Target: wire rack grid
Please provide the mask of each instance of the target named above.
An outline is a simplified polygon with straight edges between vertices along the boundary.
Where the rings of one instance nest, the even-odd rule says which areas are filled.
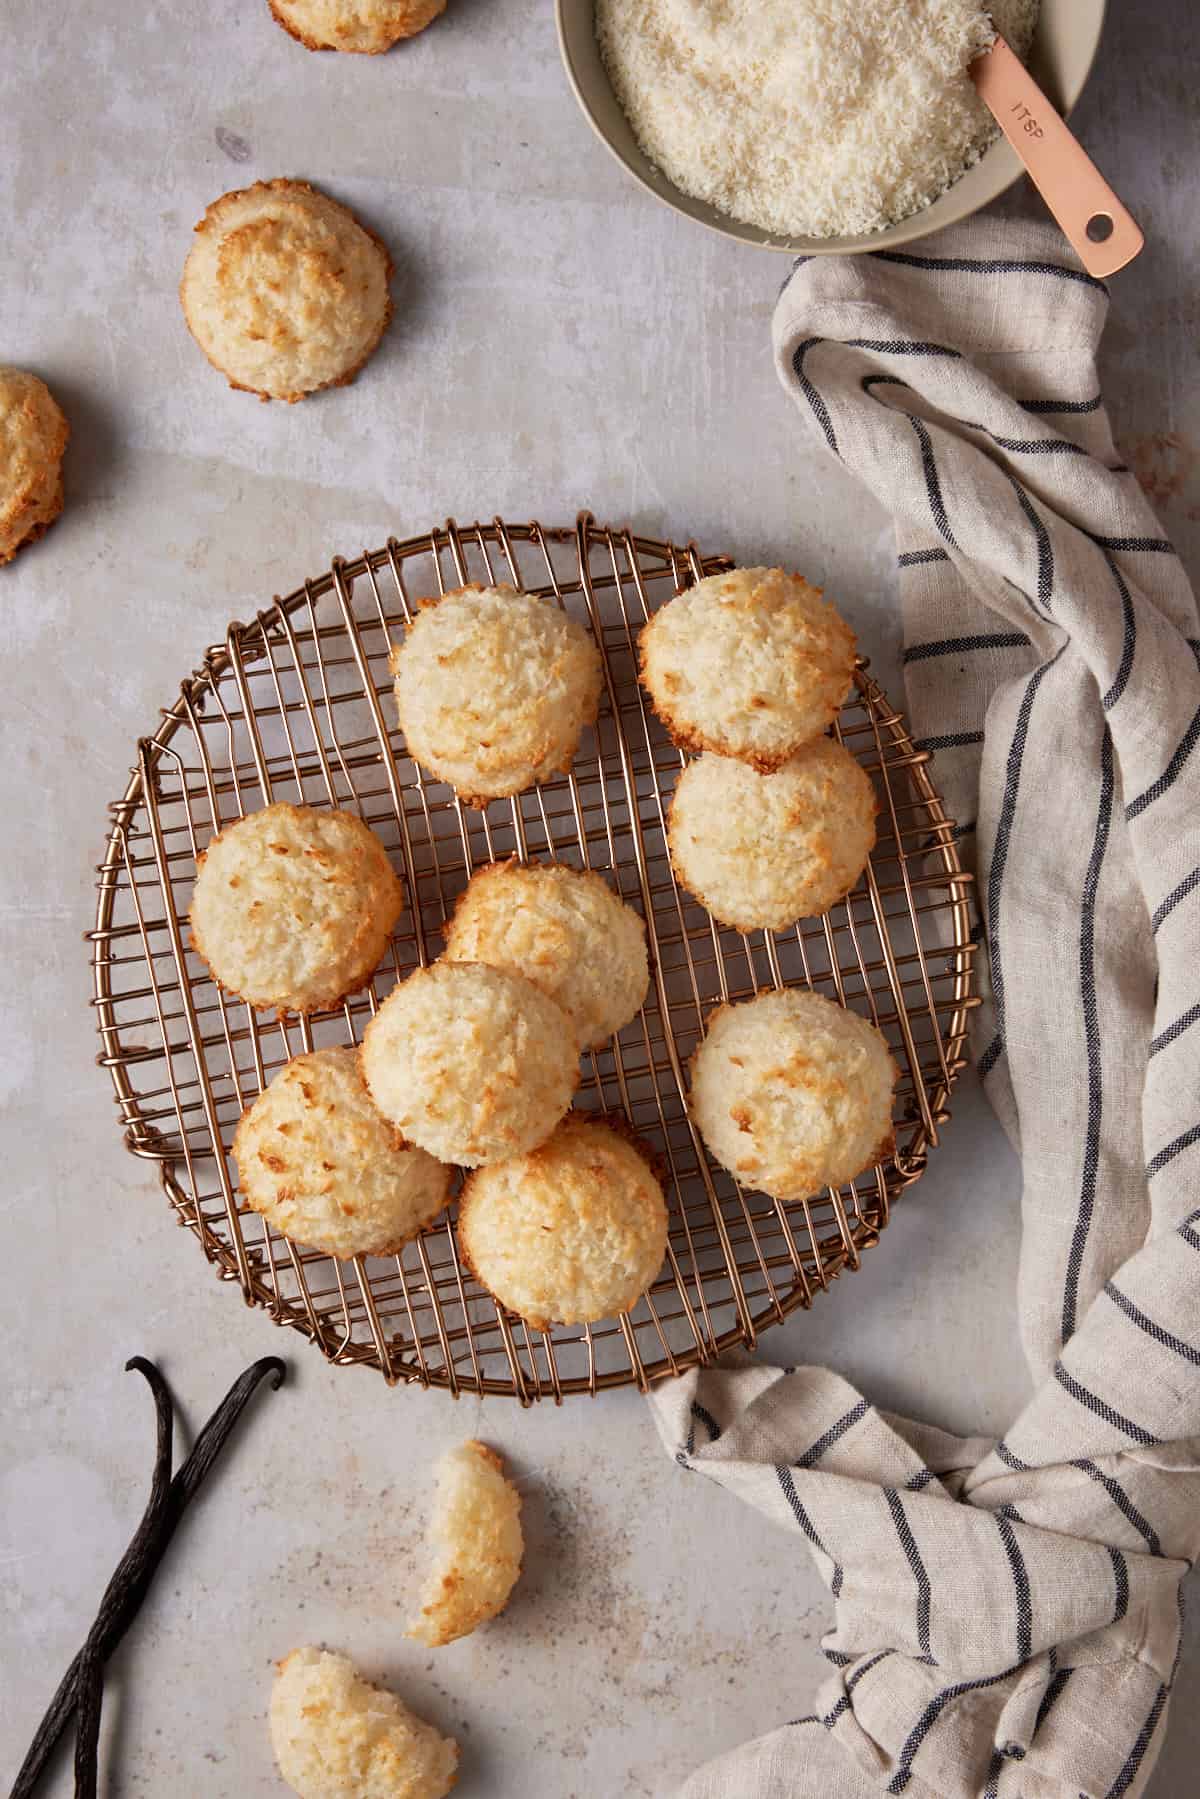
[[[743,935],[719,926],[674,881],[665,838],[666,806],[684,758],[655,720],[636,679],[636,634],[653,608],[729,561],[581,517],[573,529],[507,524],[446,525],[333,566],[245,624],[233,623],[140,745],[129,785],[112,811],[91,938],[96,1020],[129,1151],[155,1164],[173,1208],[224,1281],[312,1340],[333,1363],[373,1365],[389,1380],[531,1400],[651,1381],[713,1358],[809,1302],[880,1237],[897,1193],[919,1176],[946,1120],[972,1000],[971,888],[927,763],[864,663],[835,731],[873,776],[880,805],[878,844],[863,879],[844,903],[785,932]],[[398,1256],[341,1263],[282,1238],[240,1200],[229,1146],[240,1114],[292,1054],[357,1040],[395,981],[439,954],[445,922],[473,868],[513,854],[599,869],[647,922],[654,979],[644,1011],[606,1047],[586,1054],[577,1105],[621,1113],[653,1145],[669,1173],[670,1244],[662,1275],[630,1314],[592,1326],[539,1332],[500,1308],[469,1276],[457,1255],[452,1208]],[[520,796],[473,811],[408,758],[394,719],[387,654],[420,600],[471,580],[506,581],[554,597],[588,624],[603,654],[606,696],[570,772]],[[275,799],[353,809],[380,835],[405,875],[408,906],[372,984],[331,1013],[306,1019],[262,1015],[219,990],[190,945],[187,913],[198,854],[221,826]],[[707,1157],[687,1113],[685,1068],[712,1005],[781,984],[805,984],[869,1016],[886,1034],[900,1063],[894,1157],[847,1186],[788,1204],[742,1189]]]

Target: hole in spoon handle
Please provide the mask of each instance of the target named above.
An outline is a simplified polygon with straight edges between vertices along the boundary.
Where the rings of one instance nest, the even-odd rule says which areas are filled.
[[[1110,275],[1136,257],[1144,245],[1144,234],[1005,39],[998,34],[991,47],[971,64],[970,73],[979,94],[993,114],[1087,271],[1100,278]]]

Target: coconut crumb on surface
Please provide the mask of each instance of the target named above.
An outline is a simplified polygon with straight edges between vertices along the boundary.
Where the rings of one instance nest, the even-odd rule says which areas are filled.
[[[985,11],[971,0],[595,0],[598,44],[619,102],[643,151],[681,191],[774,235],[842,236],[877,231],[924,208],[957,179],[995,136],[995,125],[967,75],[968,65],[1001,31],[1023,59],[1028,52],[1041,0],[997,0]]]

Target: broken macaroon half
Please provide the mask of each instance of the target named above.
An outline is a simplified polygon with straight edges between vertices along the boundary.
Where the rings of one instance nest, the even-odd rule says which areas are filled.
[[[366,1681],[347,1657],[310,1646],[296,1649],[279,1663],[269,1708],[269,1731],[281,1778],[302,1799],[445,1799],[455,1782],[459,1753],[458,1745],[412,1712],[396,1695]]]
[[[435,1468],[436,1492],[428,1537],[436,1555],[422,1594],[420,1611],[408,1629],[407,1635],[431,1647],[442,1646],[470,1633],[503,1610],[519,1577],[524,1549],[520,1494],[505,1474],[502,1458],[481,1442],[471,1440],[443,1455]]]

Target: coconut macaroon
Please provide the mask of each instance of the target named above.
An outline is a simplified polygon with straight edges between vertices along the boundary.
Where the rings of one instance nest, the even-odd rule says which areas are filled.
[[[850,686],[856,653],[855,634],[816,587],[782,569],[754,567],[708,577],[655,612],[641,632],[639,648],[641,676],[657,712],[677,744],[741,759],[763,772],[777,768],[834,721]]]
[[[363,1081],[357,1049],[337,1046],[301,1055],[288,1062],[239,1121],[232,1146],[242,1192],[249,1205],[291,1240],[341,1259],[396,1253],[444,1209],[452,1172],[422,1149],[408,1144],[374,1107]]]
[[[403,907],[403,889],[377,836],[353,814],[275,803],[222,829],[199,858],[189,915],[193,945],[221,987],[255,1007],[302,1014],[329,1008],[364,985],[380,960]]]
[[[474,1166],[521,1154],[548,1136],[569,1105],[580,1074],[574,1028],[562,1008],[522,976],[477,964],[441,962],[415,971],[391,993],[365,1031],[361,1054],[364,1075],[375,1105],[405,1136],[442,1161]]]
[[[599,1047],[633,1018],[645,1000],[649,979],[644,923],[593,870],[580,872],[563,864],[491,863],[476,872],[458,902],[446,935],[445,960],[484,963],[526,976],[561,1006],[573,1022],[581,1047]]]
[[[468,803],[483,807],[490,798],[514,795],[571,766],[583,728],[596,719],[602,680],[600,655],[588,631],[554,601],[508,587],[467,586],[425,603],[390,657],[400,724],[410,755]]]
[[[320,390],[352,381],[378,344],[391,316],[391,259],[385,245],[344,206],[299,180],[276,179],[224,194],[206,209],[185,264],[179,295],[188,327],[210,362],[238,389],[292,403]]]
[[[718,921],[739,930],[781,930],[801,917],[824,913],[856,884],[875,842],[876,799],[870,779],[852,755],[838,742],[821,736],[774,772],[762,775],[744,762],[707,753],[683,769],[671,803],[668,837],[672,866],[680,880]]]
[[[279,24],[308,49],[371,54],[384,53],[400,40],[416,35],[443,11],[447,0],[269,0],[270,10]]]
[[[347,1657],[310,1646],[296,1649],[279,1663],[269,1707],[269,1730],[275,1758],[283,1780],[302,1799],[444,1799],[455,1784],[459,1745],[411,1712],[393,1693],[366,1682]]]
[[[43,381],[27,371],[0,364],[0,567],[12,560],[19,549],[37,540],[60,514],[63,504],[62,461],[70,433],[67,420]]]
[[[484,1444],[471,1440],[443,1455],[436,1465],[436,1495],[429,1535],[436,1556],[422,1596],[420,1612],[406,1634],[430,1647],[443,1646],[468,1634],[503,1610],[519,1577],[524,1550],[520,1493],[505,1475],[502,1458]]]
[[[890,1153],[894,1141],[891,1112],[897,1069],[882,1033],[864,1019],[809,991],[790,989],[719,1007],[709,1020],[706,1035],[691,1061],[691,1113],[712,1155],[742,1183],[784,1200],[800,1199],[827,1187],[839,1187]]]
[[[501,1303],[537,1329],[598,1320],[628,1311],[659,1273],[666,1251],[668,1226],[664,1193],[645,1150],[624,1131],[602,1118],[572,1112],[543,1144],[526,1154],[478,1171],[468,1179],[461,1197],[458,1225],[459,1251],[475,1276]]]

